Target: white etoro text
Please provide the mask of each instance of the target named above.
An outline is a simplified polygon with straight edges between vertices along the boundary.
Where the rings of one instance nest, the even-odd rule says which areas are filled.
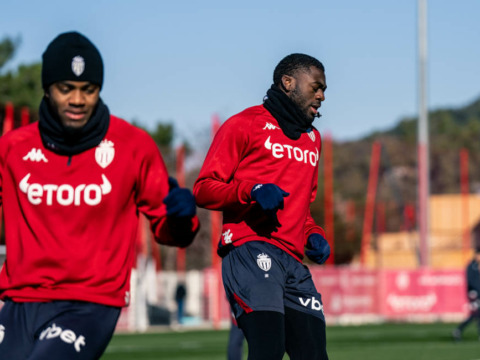
[[[299,162],[302,162],[306,164],[309,163],[313,166],[317,165],[319,158],[319,153],[317,148],[316,153],[307,149],[304,150],[300,148],[291,145],[276,143],[272,143],[269,136],[266,140],[264,144],[266,149],[271,150],[273,156],[279,159],[285,157],[285,156],[289,159],[293,159]]]
[[[104,174],[102,174],[103,183],[99,185],[97,184],[81,184],[75,187],[68,184],[55,185],[57,184],[48,184],[28,183],[31,173],[29,173],[19,182],[19,187],[22,192],[26,194],[29,202],[34,205],[38,205],[44,202],[49,206],[53,205],[55,202],[63,206],[67,206],[71,205],[80,206],[83,202],[88,205],[93,206],[97,205],[102,201],[102,196],[110,193],[112,188],[111,184]]]

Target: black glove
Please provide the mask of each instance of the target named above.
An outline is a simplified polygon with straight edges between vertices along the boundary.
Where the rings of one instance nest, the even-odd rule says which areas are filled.
[[[330,247],[326,239],[322,235],[315,233],[309,236],[307,240],[307,244],[306,246],[308,250],[305,253],[308,258],[318,264],[323,264],[327,260],[330,255]]]
[[[290,196],[289,194],[276,185],[271,183],[265,184],[256,184],[251,191],[251,196],[252,200],[256,201],[257,203],[266,214],[271,216],[275,215],[278,210],[284,208],[284,197]]]
[[[169,186],[169,192],[163,201],[167,208],[167,216],[171,217],[182,218],[190,218],[196,215],[196,206],[195,199],[193,195],[189,189],[185,188],[180,188],[176,179],[170,176],[168,180]]]

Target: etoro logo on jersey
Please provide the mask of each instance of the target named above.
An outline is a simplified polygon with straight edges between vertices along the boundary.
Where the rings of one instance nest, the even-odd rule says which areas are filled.
[[[64,206],[71,206],[69,205],[79,206],[83,204],[94,206],[100,204],[103,196],[111,192],[112,188],[111,184],[104,174],[101,175],[102,179],[102,184],[81,184],[75,187],[69,184],[50,184],[28,183],[31,175],[29,172],[20,182],[19,185],[21,192],[25,193],[29,202],[34,205],[38,205],[44,203],[49,206],[56,204]]]
[[[319,153],[317,148],[316,152],[310,151],[307,149],[304,150],[300,148],[291,145],[276,143],[271,143],[271,137],[269,136],[266,140],[264,144],[265,148],[271,151],[273,156],[279,159],[285,157],[307,164],[308,163],[313,166],[317,165],[319,158]]]

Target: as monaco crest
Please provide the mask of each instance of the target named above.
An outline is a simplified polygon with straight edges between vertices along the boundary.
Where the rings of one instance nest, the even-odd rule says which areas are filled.
[[[113,161],[115,153],[114,145],[113,142],[105,139],[97,146],[95,153],[95,159],[99,166],[103,167],[101,168],[106,168]]]
[[[263,253],[257,256],[257,264],[260,268],[261,269],[265,271],[269,271],[271,267],[271,259],[267,254]]]
[[[85,62],[82,56],[75,56],[72,60],[71,67],[73,72],[77,77],[81,75],[84,71],[85,67]]]

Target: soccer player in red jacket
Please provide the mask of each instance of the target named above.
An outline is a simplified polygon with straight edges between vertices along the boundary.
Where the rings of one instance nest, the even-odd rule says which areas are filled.
[[[40,106],[39,121],[11,132],[0,138],[0,199],[4,212],[7,255],[0,277],[0,299],[5,302],[0,314],[0,360],[37,359],[99,359],[111,338],[122,307],[128,305],[130,298],[130,276],[132,268],[139,213],[146,214],[156,241],[162,244],[184,247],[191,243],[199,227],[194,197],[188,189],[179,188],[174,180],[169,181],[167,170],[156,145],[147,133],[112,115],[99,96],[103,81],[103,63],[99,51],[86,37],[76,32],[60,34],[49,44],[43,55],[42,82],[45,94]]]
[[[320,134],[312,125],[314,118],[320,116],[318,110],[325,98],[326,82],[324,67],[319,60],[304,54],[291,54],[280,61],[274,71],[273,82],[262,105],[250,107],[227,120],[216,134],[194,187],[197,205],[209,209],[223,211],[223,229],[217,253],[222,257],[222,273],[224,286],[232,309],[247,340],[250,360],[282,359],[286,350],[292,360],[305,359],[327,359],[324,316],[321,295],[317,292],[308,269],[302,262],[306,246],[306,255],[316,263],[323,264],[331,253],[322,228],[315,224],[310,213],[310,204],[316,196],[318,168],[321,146]]]

